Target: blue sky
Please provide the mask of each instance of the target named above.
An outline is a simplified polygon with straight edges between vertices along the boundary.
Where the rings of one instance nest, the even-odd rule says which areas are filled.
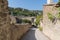
[[[47,0],[8,0],[9,6],[10,7],[16,7],[14,8],[18,7],[27,9],[32,10],[43,10],[43,5],[47,3]],[[57,2],[59,0],[54,0],[52,1]]]

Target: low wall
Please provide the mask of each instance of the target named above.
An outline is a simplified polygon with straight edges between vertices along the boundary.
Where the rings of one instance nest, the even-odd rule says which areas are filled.
[[[50,22],[48,24],[44,25],[43,29],[43,33],[49,37],[50,38],[52,39],[50,40],[60,40],[60,20],[57,20],[56,24],[54,24]]]
[[[10,37],[11,35],[10,40],[20,40],[23,35],[28,31],[31,26],[30,24],[16,24],[16,18],[14,16],[10,15],[11,22],[9,23],[11,24],[10,31],[11,32],[10,35]]]
[[[12,24],[6,23],[8,24],[0,25],[0,40],[20,40],[23,35],[28,31],[31,26],[30,24],[22,24],[24,25],[20,24]]]
[[[31,26],[32,25],[27,24],[23,25],[17,24],[14,25],[14,23],[11,27],[11,39],[9,40],[20,40],[23,35],[28,31]]]

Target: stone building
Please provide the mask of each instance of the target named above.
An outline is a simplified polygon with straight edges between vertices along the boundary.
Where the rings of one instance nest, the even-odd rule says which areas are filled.
[[[51,40],[60,40],[60,21],[57,17],[57,15],[59,11],[58,11],[55,3],[53,3],[49,2],[49,3],[44,5],[43,10],[43,33],[48,36]],[[52,15],[53,16],[53,20],[51,20],[47,17],[49,17],[48,13],[52,14],[50,16]]]

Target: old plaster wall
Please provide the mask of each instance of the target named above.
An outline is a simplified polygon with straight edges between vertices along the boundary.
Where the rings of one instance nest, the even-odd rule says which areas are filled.
[[[52,39],[50,40],[60,40],[60,20],[56,19],[55,20],[53,24],[52,21],[49,20],[47,14],[49,11],[52,15],[57,16],[55,15],[59,12],[55,9],[54,5],[56,4],[50,4],[48,5],[44,5],[43,14],[43,33],[49,37],[50,38]]]

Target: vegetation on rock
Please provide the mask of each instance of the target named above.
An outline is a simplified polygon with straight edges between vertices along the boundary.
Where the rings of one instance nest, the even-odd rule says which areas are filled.
[[[52,21],[54,18],[54,16],[50,13],[47,14],[49,19]]]
[[[57,15],[57,16],[60,20],[60,11]]]
[[[42,31],[43,31],[43,27],[39,27],[39,30]]]
[[[40,20],[43,19],[43,14],[39,14],[41,15],[37,15],[35,24],[38,25],[40,25]]]

